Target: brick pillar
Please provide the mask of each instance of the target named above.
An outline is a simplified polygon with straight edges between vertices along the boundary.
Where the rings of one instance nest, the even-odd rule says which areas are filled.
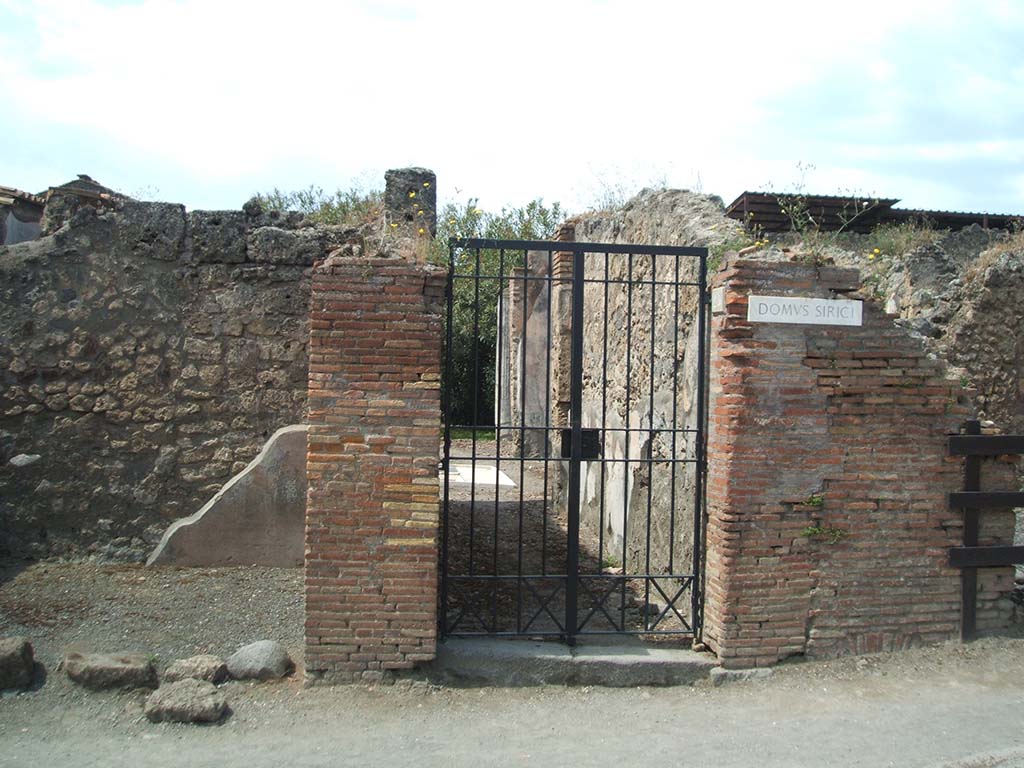
[[[709,470],[704,639],[726,666],[768,665],[793,654],[820,657],[887,650],[958,637],[960,574],[947,566],[947,550],[963,539],[960,514],[947,509],[947,493],[960,487],[961,461],[946,456],[947,438],[970,414],[957,382],[947,377],[940,363],[928,357],[922,343],[871,302],[864,301],[862,327],[747,322],[748,295],[840,298],[859,287],[858,272],[806,264],[732,259],[711,283],[721,292],[714,304],[708,450]]]
[[[442,268],[391,258],[334,255],[314,270],[312,285],[309,378],[308,491],[305,564],[306,636],[305,665],[307,683],[381,679],[392,670],[406,669],[435,657],[436,633],[438,492],[437,468],[439,447],[441,318],[446,275]]]

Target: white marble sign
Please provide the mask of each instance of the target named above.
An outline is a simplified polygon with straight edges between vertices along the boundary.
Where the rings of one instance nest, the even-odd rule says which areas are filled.
[[[862,302],[851,300],[830,300],[826,299],[749,295],[747,319],[752,322],[847,326],[862,326]]]

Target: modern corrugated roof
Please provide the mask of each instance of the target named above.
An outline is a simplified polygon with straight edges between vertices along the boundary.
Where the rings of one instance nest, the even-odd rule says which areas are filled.
[[[817,229],[824,231],[843,231],[868,232],[880,223],[924,219],[939,228],[957,229],[976,224],[989,228],[1007,228],[1024,217],[1020,215],[893,208],[900,199],[846,196],[818,195],[745,191],[726,208],[726,215],[765,232],[792,231],[794,217],[808,215]],[[788,205],[799,206],[799,214],[796,208],[787,209]]]

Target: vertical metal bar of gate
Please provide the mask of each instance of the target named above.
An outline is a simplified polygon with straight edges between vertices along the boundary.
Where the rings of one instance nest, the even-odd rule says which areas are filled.
[[[568,495],[568,533],[566,579],[566,602],[565,639],[570,645],[574,643],[578,620],[579,530],[580,520],[580,494],[582,439],[583,340],[584,296],[584,252],[576,250],[573,254],[570,367],[570,410],[571,454],[569,460]]]
[[[442,393],[443,439],[441,469],[443,476],[443,501],[441,515],[442,539],[440,557],[439,633],[442,638],[448,634],[448,586],[449,546],[450,470],[451,438],[452,368],[453,319],[455,260],[455,243],[449,243],[449,254],[448,276],[446,288],[446,313],[444,377]]]
[[[710,309],[710,298],[707,294],[707,250],[699,254],[697,310],[698,321],[697,419],[695,441],[695,455],[696,459],[694,501],[693,566],[693,580],[691,586],[691,602],[694,639],[700,639],[702,630],[703,569],[704,499],[704,484],[706,472],[706,401],[707,376],[706,357],[708,352],[707,333],[708,329],[707,314]]]

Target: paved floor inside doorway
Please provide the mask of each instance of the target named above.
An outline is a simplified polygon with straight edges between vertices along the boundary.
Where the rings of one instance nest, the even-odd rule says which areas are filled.
[[[519,632],[527,637],[560,634],[565,618],[564,576],[567,571],[567,517],[563,461],[553,459],[546,461],[508,457],[495,460],[495,442],[478,440],[474,449],[470,440],[453,441],[449,491],[447,574],[501,576],[499,580],[448,579],[449,614],[456,633]],[[587,631],[609,632],[624,627],[629,633],[645,629],[645,617],[664,616],[658,627],[670,629],[684,628],[654,589],[648,598],[643,580],[620,580],[613,590],[597,579],[580,579],[580,620]],[[582,576],[621,575],[620,562],[597,555],[601,548],[597,532],[583,526],[580,535],[579,572]],[[646,639],[689,648],[690,636],[647,634]],[[680,586],[666,579],[662,589],[672,597]],[[683,615],[688,616],[688,592],[677,601]]]

